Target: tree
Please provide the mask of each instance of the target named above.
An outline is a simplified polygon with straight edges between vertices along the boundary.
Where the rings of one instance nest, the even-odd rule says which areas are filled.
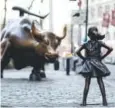
[[[6,23],[6,19],[7,7],[7,0],[3,1],[5,2],[4,5],[4,16],[3,23],[1,28],[3,29],[5,27]]]
[[[29,5],[28,10],[30,10],[31,9],[33,4],[35,0],[32,0],[30,6]]]

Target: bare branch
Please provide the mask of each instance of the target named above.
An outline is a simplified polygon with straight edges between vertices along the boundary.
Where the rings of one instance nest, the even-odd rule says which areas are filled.
[[[34,0],[32,0],[30,6],[29,5],[28,9],[29,11],[32,7]]]
[[[7,9],[7,5],[6,7],[7,0],[5,0],[4,11],[4,17],[2,26],[2,30],[5,26],[6,22],[6,17]]]
[[[41,0],[41,2],[42,4],[44,0]]]

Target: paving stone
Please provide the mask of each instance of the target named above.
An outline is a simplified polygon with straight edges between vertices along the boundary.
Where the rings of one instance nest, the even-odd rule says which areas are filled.
[[[65,72],[64,71],[60,71],[46,70],[47,78],[42,80],[41,82],[32,82],[28,80],[29,75],[31,70],[31,68],[27,68],[20,71],[10,70],[5,70],[5,74],[4,76],[5,78],[1,80],[1,103],[2,107],[8,107],[17,108],[22,107],[20,108],[27,107],[33,108],[37,107],[42,108],[48,108],[46,107],[53,108],[60,107],[65,108],[63,107],[76,108],[83,108],[85,107],[81,107],[80,104],[82,100],[82,95],[84,87],[84,78],[78,75],[77,75],[73,72],[72,71],[70,76],[66,76]],[[106,83],[105,84],[107,97],[108,103],[109,104],[108,107],[103,107],[102,104],[102,100],[101,95],[96,79],[92,79],[92,80],[88,97],[88,104],[86,108],[115,108],[115,88],[112,86]],[[115,84],[114,76],[115,74],[114,69],[115,68],[108,65],[112,72],[112,75],[104,80],[105,82],[106,80],[109,82]]]

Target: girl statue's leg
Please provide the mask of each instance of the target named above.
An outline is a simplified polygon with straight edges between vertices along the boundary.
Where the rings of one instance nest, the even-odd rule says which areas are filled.
[[[87,97],[88,93],[91,80],[91,77],[86,77],[85,80],[85,86],[83,94],[83,101],[81,105],[84,106],[86,106]]]
[[[103,77],[99,77],[98,76],[97,81],[99,85],[102,96],[103,101],[103,105],[106,106],[107,106],[107,103],[105,90],[104,84],[102,78]]]

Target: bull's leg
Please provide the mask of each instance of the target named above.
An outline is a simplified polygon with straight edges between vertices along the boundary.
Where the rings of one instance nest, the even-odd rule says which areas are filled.
[[[43,78],[46,78],[46,76],[45,72],[40,72],[40,76]]]
[[[44,65],[43,65],[40,71],[40,75],[42,78],[46,78],[45,70]]]
[[[36,69],[33,69],[31,74],[30,75],[29,80],[32,81],[41,81],[40,70]]]
[[[3,78],[3,71],[8,64],[10,60],[10,57],[8,55],[6,56],[5,57],[1,62],[1,78]]]
[[[3,78],[3,71],[4,69],[8,64],[10,60],[10,51],[9,53],[10,47],[10,43],[8,41],[4,41],[1,45],[2,50],[1,55],[2,56],[1,59],[1,78]]]

